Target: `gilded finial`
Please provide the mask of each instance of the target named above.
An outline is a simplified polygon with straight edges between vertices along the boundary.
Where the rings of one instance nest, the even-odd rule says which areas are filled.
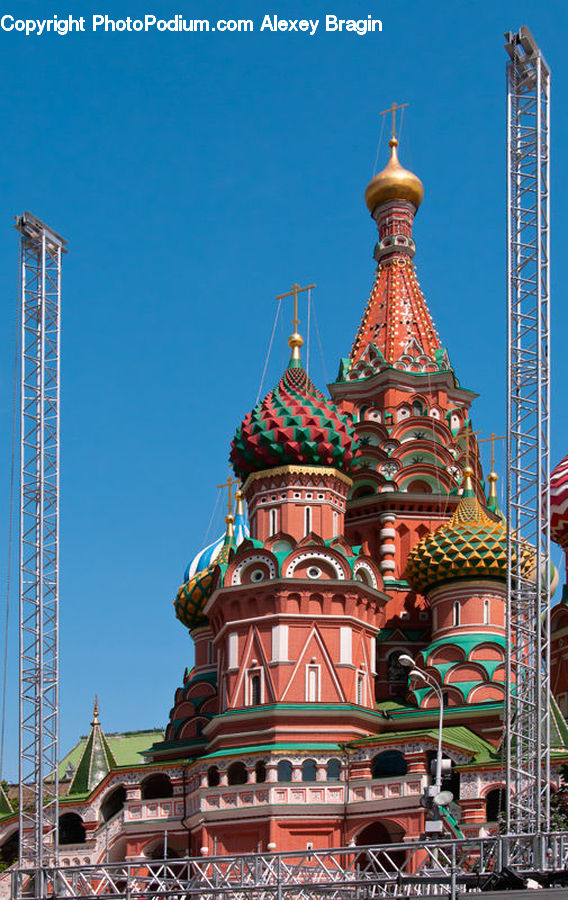
[[[473,470],[469,464],[463,469],[463,482],[464,494],[465,496],[467,491],[473,494],[473,481],[472,483]]]
[[[496,488],[496,484],[498,480],[498,476],[495,471],[495,442],[499,440],[505,440],[505,436],[498,436],[492,432],[489,437],[477,442],[480,443],[490,442],[490,471],[487,477],[489,484],[489,491],[487,507],[494,512],[500,513]]]
[[[99,718],[98,719],[99,713],[98,697],[99,696],[95,695],[94,702],[93,715],[93,719],[90,726],[100,725]]]
[[[416,211],[422,202],[424,190],[422,183],[415,174],[403,168],[399,161],[397,152],[398,142],[396,134],[396,111],[409,105],[393,103],[388,109],[382,111],[380,115],[392,114],[392,126],[389,144],[391,151],[389,161],[383,170],[373,177],[365,192],[365,202],[372,215],[379,206],[394,200],[411,202]]]
[[[240,489],[240,483],[235,495],[236,506],[235,511],[235,516],[244,515],[243,496],[242,492]]]
[[[230,538],[234,537],[234,524],[235,518],[231,513],[225,517],[226,529],[226,538]]]
[[[302,287],[296,282],[290,291],[282,295],[277,296],[275,299],[280,301],[291,296],[294,302],[292,323],[293,327],[293,331],[288,340],[288,344],[292,351],[289,364],[296,367],[301,364],[300,349],[304,342],[303,338],[298,331],[299,320],[298,315],[298,294],[305,291],[310,291],[317,286],[313,284]]]

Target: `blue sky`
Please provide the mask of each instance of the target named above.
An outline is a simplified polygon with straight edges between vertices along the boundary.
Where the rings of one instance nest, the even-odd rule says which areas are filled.
[[[202,543],[216,499],[216,485],[226,479],[229,442],[236,426],[255,401],[275,311],[274,297],[296,281],[318,283],[313,297],[323,343],[325,368],[313,342],[311,374],[321,387],[335,376],[339,358],[348,352],[372,282],[375,233],[362,198],[372,172],[381,128],[379,112],[394,100],[408,102],[401,135],[400,160],[422,177],[426,193],[415,227],[419,276],[438,328],[462,383],[481,394],[475,405],[475,428],[504,433],[505,99],[503,32],[529,23],[553,70],[553,262],[554,386],[553,463],[568,451],[568,434],[563,395],[568,366],[563,346],[568,317],[562,281],[562,255],[566,240],[567,69],[563,33],[568,17],[562,2],[430,3],[282,3],[278,8],[241,0],[169,4],[109,3],[97,9],[81,2],[55,7],[29,0],[13,11],[26,19],[105,12],[116,19],[151,12],[164,17],[254,18],[254,34],[85,34],[29,36],[0,32],[2,142],[0,146],[0,454],[0,561],[3,593],[7,547],[13,347],[17,296],[17,238],[12,217],[28,208],[70,241],[64,264],[62,395],[61,669],[61,753],[89,726],[93,695],[99,693],[102,724],[108,732],[165,725],[176,687],[192,657],[190,638],[174,617],[172,601],[188,560]],[[315,36],[257,31],[265,12],[286,18],[381,17],[384,31],[364,36],[317,31]],[[17,773],[17,596],[12,592],[5,775]],[[277,333],[264,387],[275,384],[286,358],[288,323]],[[219,505],[211,533],[222,528]],[[378,158],[386,161],[385,137]]]

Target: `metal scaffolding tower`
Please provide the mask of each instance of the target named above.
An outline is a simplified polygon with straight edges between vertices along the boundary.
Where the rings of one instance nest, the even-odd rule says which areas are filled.
[[[522,27],[517,34],[507,33],[507,187],[508,289],[507,430],[507,510],[509,559],[507,589],[507,694],[506,711],[507,833],[539,835],[550,827],[550,561],[549,486],[550,375],[549,186],[550,71],[528,27]],[[532,573],[522,569],[522,551],[529,549],[535,558]]]
[[[66,241],[27,211],[15,223],[20,235],[21,366],[20,475],[20,764],[19,815],[20,867],[36,869],[38,892],[41,896],[39,872],[57,861],[58,795],[58,711],[59,487],[59,415],[61,263]]]

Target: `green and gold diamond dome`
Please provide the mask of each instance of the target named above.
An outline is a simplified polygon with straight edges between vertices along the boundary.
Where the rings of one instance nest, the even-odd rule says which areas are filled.
[[[427,594],[429,590],[438,585],[455,579],[474,578],[488,578],[505,581],[507,577],[507,540],[505,523],[490,516],[479,503],[471,484],[471,469],[465,469],[465,489],[460,502],[451,520],[427,535],[413,547],[408,557],[405,577],[413,589],[422,594]],[[532,563],[532,553],[528,547],[523,550],[522,566],[526,574],[530,571]]]

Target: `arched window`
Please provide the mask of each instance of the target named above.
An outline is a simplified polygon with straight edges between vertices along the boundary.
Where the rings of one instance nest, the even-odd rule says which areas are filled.
[[[121,785],[109,793],[101,805],[101,813],[103,821],[107,821],[119,812],[123,808],[126,798],[126,792],[124,786]]]
[[[453,626],[460,626],[460,605],[459,601],[455,601],[453,605]]]
[[[423,404],[417,399],[412,402],[412,412],[414,416],[423,416]]]
[[[358,672],[356,678],[356,705],[365,705],[365,678],[364,673]]]
[[[69,812],[64,814],[59,817],[59,836],[58,840],[60,845],[73,844],[80,844],[85,842],[86,838],[86,833],[83,821],[78,814]]]
[[[483,623],[487,625],[490,623],[490,604],[491,602],[489,598],[484,598],[484,606]]]
[[[332,758],[328,760],[326,772],[328,782],[329,781],[340,781],[341,765],[340,760],[336,758]]]
[[[308,665],[306,668],[306,698],[307,702],[319,702],[320,697],[319,692],[320,687],[319,682],[320,669],[318,665]]]
[[[250,695],[250,706],[257,706],[261,704],[261,676],[259,672],[255,672],[250,675],[249,685]]]
[[[292,765],[290,761],[286,760],[280,760],[277,766],[277,778],[278,782],[290,782],[292,779]]]
[[[316,762],[312,759],[307,759],[303,761],[302,768],[302,781],[305,782],[316,781]]]
[[[257,783],[264,783],[266,780],[266,766],[264,760],[258,760],[255,765],[255,774]]]
[[[277,533],[278,527],[277,516],[277,512],[276,508],[271,508],[269,511],[269,535],[271,536]]]
[[[212,766],[208,768],[207,777],[207,783],[209,787],[215,787],[219,785],[220,781],[219,771],[217,766]]]
[[[504,788],[494,788],[488,792],[485,798],[486,804],[486,818],[487,822],[497,822],[505,815],[506,807],[506,793]]]
[[[162,773],[157,773],[150,776],[143,781],[141,785],[141,796],[143,800],[147,800],[161,798],[168,798],[173,796],[173,787],[169,777]]]
[[[247,770],[243,762],[238,761],[231,764],[228,769],[228,785],[239,785],[246,784],[248,780]]]
[[[304,534],[307,535],[311,532],[312,528],[312,511],[310,506],[306,506],[304,510]]]
[[[403,754],[397,750],[387,750],[375,756],[372,761],[371,768],[372,778],[385,778],[389,777],[402,776],[407,774],[407,764]]]

